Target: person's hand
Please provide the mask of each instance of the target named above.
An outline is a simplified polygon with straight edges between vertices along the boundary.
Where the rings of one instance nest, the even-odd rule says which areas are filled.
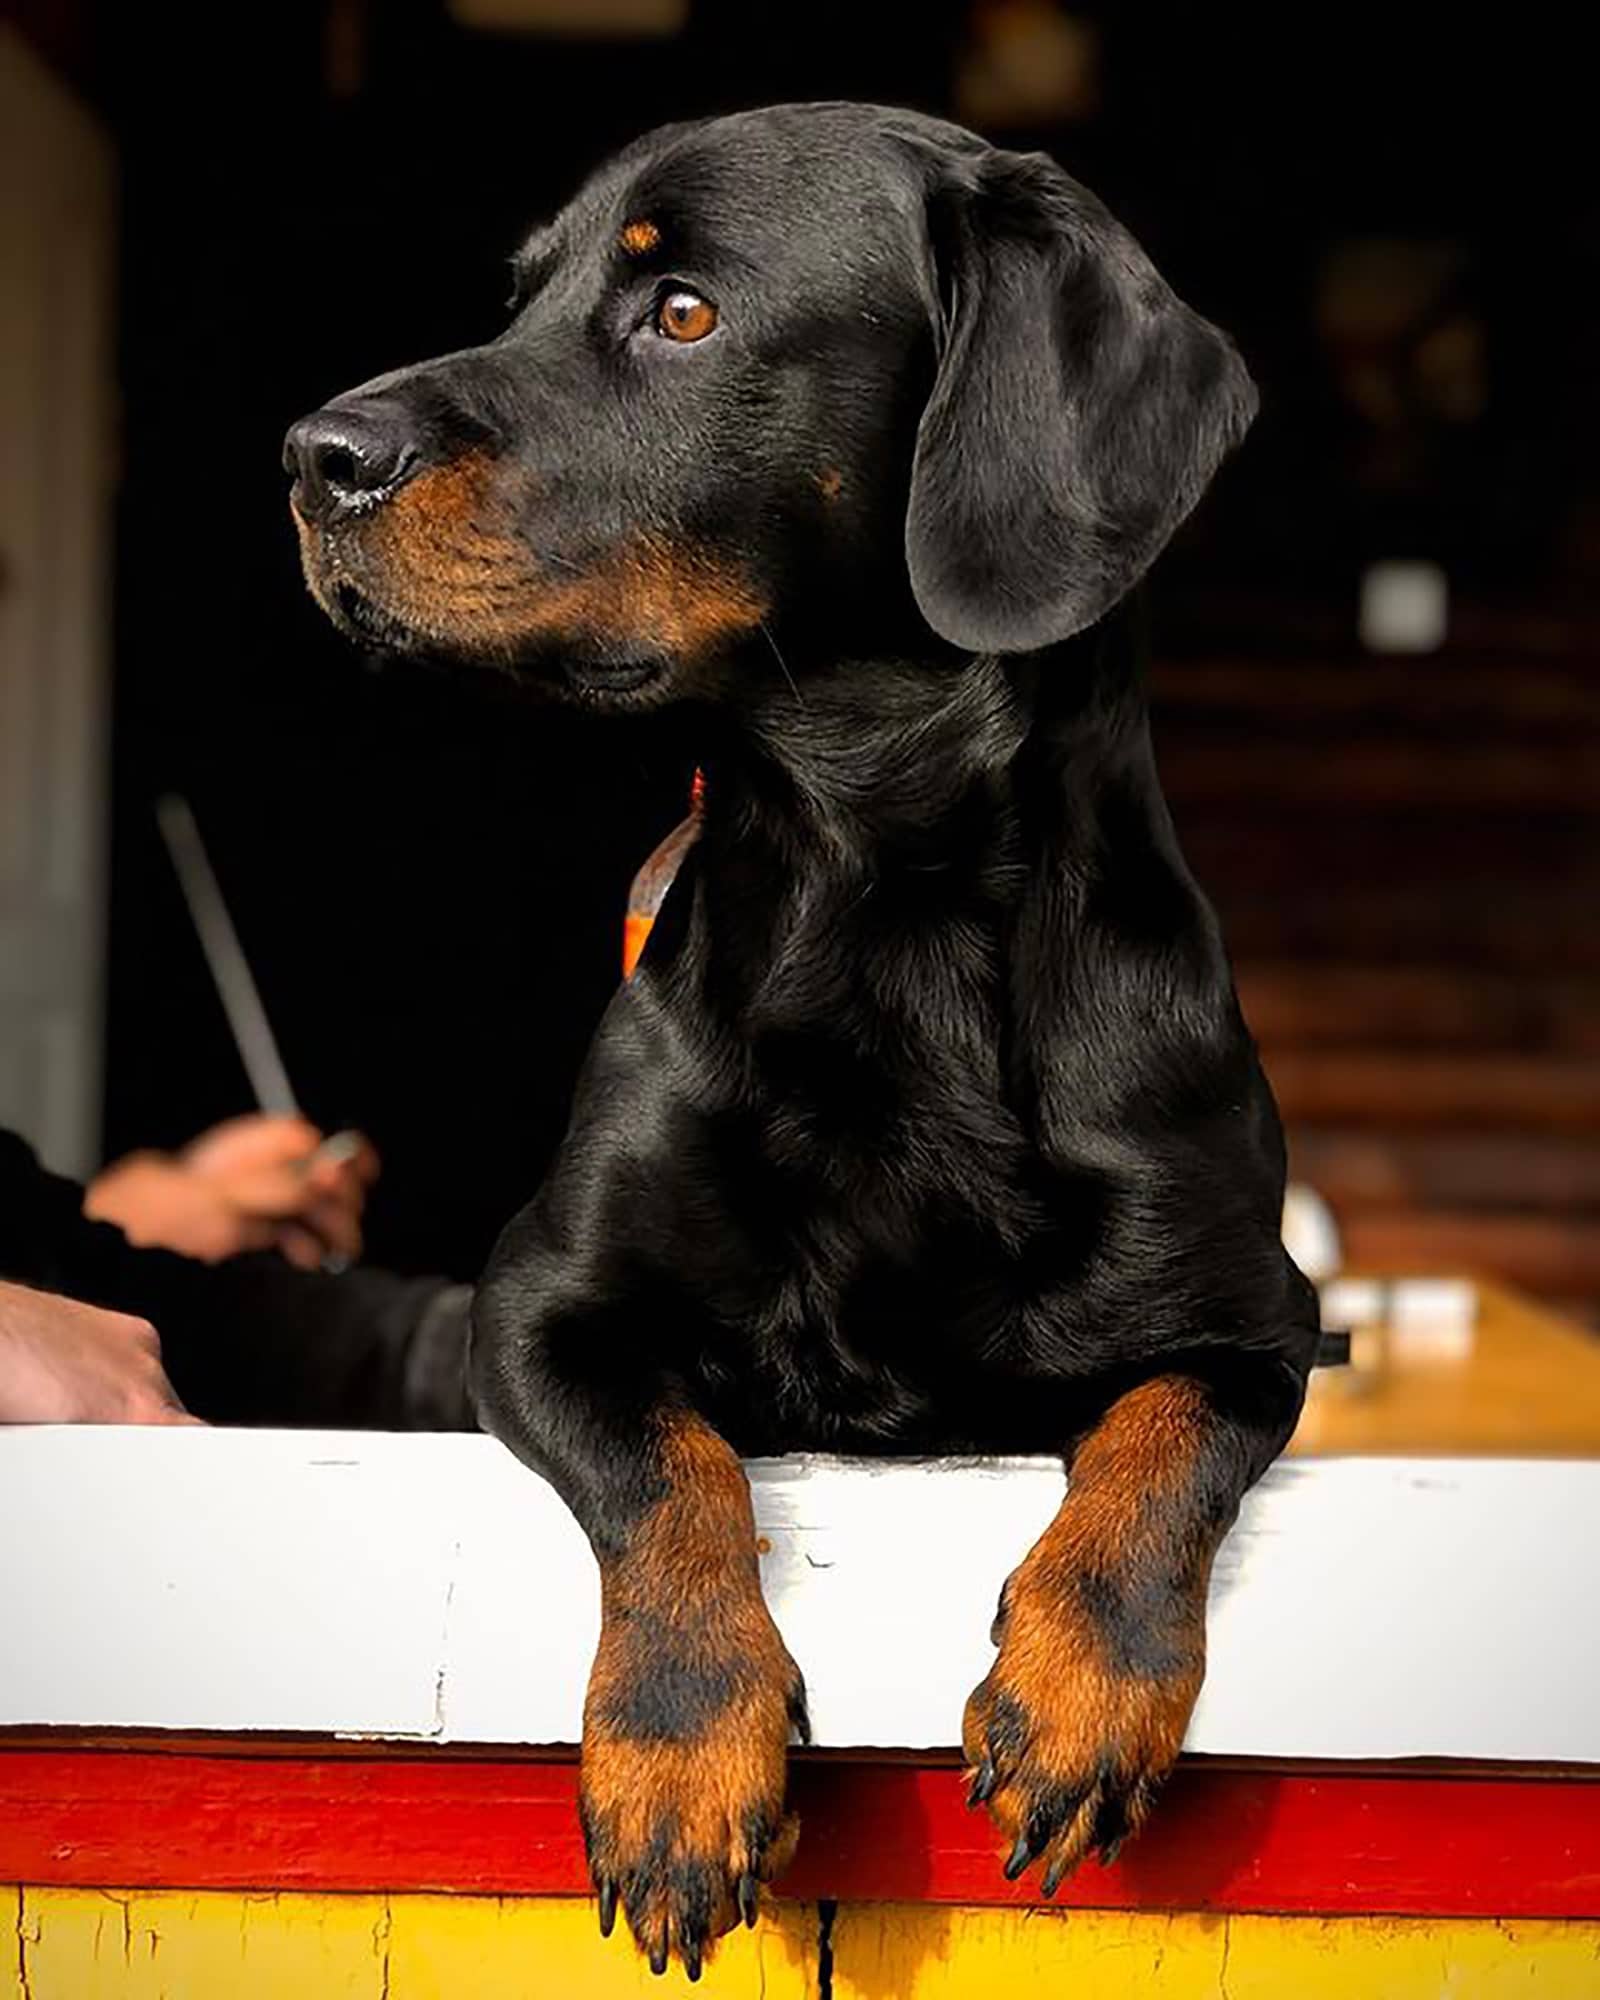
[[[0,1423],[197,1424],[180,1404],[162,1368],[158,1334],[147,1321],[0,1280]]]
[[[83,1204],[87,1216],[116,1224],[134,1245],[163,1247],[210,1263],[249,1250],[276,1248],[293,1264],[312,1270],[331,1257],[347,1260],[360,1256],[361,1220],[367,1190],[378,1174],[378,1158],[368,1142],[352,1135],[348,1144],[328,1148],[316,1128],[298,1117],[261,1114],[236,1118],[209,1130],[177,1154],[138,1152],[109,1166],[90,1185]]]

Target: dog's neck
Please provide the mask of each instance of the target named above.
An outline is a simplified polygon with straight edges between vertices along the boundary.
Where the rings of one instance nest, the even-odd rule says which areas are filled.
[[[760,828],[799,862],[812,853],[836,866],[867,867],[881,850],[935,845],[949,817],[978,791],[1000,784],[1029,727],[1028,704],[995,661],[937,662],[908,659],[891,662],[840,660],[742,708],[732,728],[717,738],[706,759],[708,794],[742,826]]]
[[[866,867],[885,850],[936,849],[945,836],[971,838],[976,795],[1025,807],[1041,778],[1071,811],[1106,775],[1149,764],[1147,714],[1137,640],[1128,621],[1116,619],[1049,649],[1015,659],[938,654],[797,664],[757,657],[736,711],[707,719],[704,760],[715,827],[727,836],[761,825],[770,839]]]
[[[1062,866],[1081,874],[1098,869],[1113,838],[1163,839],[1166,818],[1151,762],[1144,694],[1134,646],[1126,629],[1109,625],[1043,653],[1017,659],[936,657],[799,665],[743,691],[737,711],[704,718],[705,809],[695,870],[703,947],[720,963],[719,991],[746,995],[783,985],[806,963],[836,963],[840,935],[921,951],[941,930],[951,948],[1005,931],[1030,883]]]

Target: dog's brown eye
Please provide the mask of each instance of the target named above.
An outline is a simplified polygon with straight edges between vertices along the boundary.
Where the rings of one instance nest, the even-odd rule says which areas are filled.
[[[656,330],[664,337],[683,343],[698,341],[713,331],[718,323],[718,309],[706,299],[688,290],[675,290],[664,298],[657,312]]]

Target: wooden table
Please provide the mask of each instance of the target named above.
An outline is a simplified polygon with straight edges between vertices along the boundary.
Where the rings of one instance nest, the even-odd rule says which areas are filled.
[[[1478,1308],[1468,1353],[1452,1354],[1424,1334],[1395,1338],[1375,1329],[1354,1328],[1352,1366],[1318,1371],[1291,1449],[1296,1455],[1600,1456],[1600,1338],[1491,1282],[1477,1280]]]

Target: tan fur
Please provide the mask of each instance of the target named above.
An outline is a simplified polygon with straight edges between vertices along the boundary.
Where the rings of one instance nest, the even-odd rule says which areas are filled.
[[[510,526],[494,490],[493,467],[482,454],[469,454],[410,480],[380,507],[327,538],[296,516],[306,574],[314,595],[327,609],[334,585],[347,578],[387,612],[431,641],[471,654],[510,660],[541,642],[593,640],[614,648],[664,649],[679,659],[695,659],[758,627],[767,607],[748,582],[722,561],[659,537],[644,536],[601,560],[585,573],[542,573]]]
[[[1054,1520],[1007,1583],[996,1664],[967,1704],[962,1736],[973,1771],[981,1765],[1002,1697],[1026,1717],[1027,1745],[1006,1767],[988,1806],[1010,1847],[1039,1797],[1056,1786],[1083,1793],[1083,1805],[1043,1851],[1045,1869],[1069,1872],[1088,1851],[1101,1794],[1095,1777],[1104,1762],[1129,1791],[1128,1831],[1136,1831],[1179,1750],[1204,1673],[1206,1588],[1215,1548],[1164,1547],[1173,1500],[1191,1477],[1211,1417],[1199,1385],[1180,1377],[1164,1377],[1140,1386],[1115,1403],[1073,1458],[1068,1495]],[[1073,1584],[1156,1562],[1171,1567],[1175,1591],[1174,1670],[1157,1679],[1118,1670]]]
[[[602,1564],[602,1630],[585,1706],[582,1792],[595,1872],[624,1882],[638,1871],[661,1830],[670,1827],[663,1861],[642,1911],[629,1911],[639,1942],[646,1951],[673,1945],[671,1875],[684,1860],[707,1865],[714,1885],[710,1934],[715,1938],[739,1921],[734,1895],[741,1874],[768,1880],[788,1864],[799,1823],[783,1813],[790,1693],[798,1674],[761,1596],[755,1529],[747,1480],[732,1449],[697,1417],[679,1413],[662,1433],[660,1459],[667,1490],[641,1522],[624,1554]],[[691,1740],[640,1740],[613,1734],[606,1721],[620,1692],[651,1671],[649,1635],[664,1625],[685,1636],[730,1683],[729,1698]],[[745,1831],[754,1815],[775,1831],[764,1851],[752,1852]]]

